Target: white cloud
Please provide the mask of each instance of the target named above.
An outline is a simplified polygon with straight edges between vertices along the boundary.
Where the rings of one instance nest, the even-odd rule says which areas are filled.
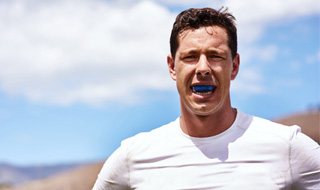
[[[162,90],[175,89],[166,68],[166,56],[169,51],[169,35],[176,13],[169,12],[169,6],[180,7],[195,6],[194,1],[169,1],[165,0],[143,1],[138,0],[122,1],[83,0],[79,1],[73,0],[63,1],[7,0],[0,2],[0,87],[4,92],[27,98],[34,101],[61,104],[71,104],[77,102],[93,104],[110,101],[132,102],[142,98],[139,93],[145,89]],[[240,49],[245,50],[241,53],[242,61],[251,62],[257,55],[264,60],[272,59],[276,54],[277,48],[271,44],[266,47],[260,47],[255,44],[260,37],[266,25],[272,21],[295,17],[314,13],[320,9],[316,2],[311,0],[302,1],[281,1],[271,0],[266,2],[262,1],[248,0],[246,1],[225,1],[225,6],[229,7],[236,17],[238,21]],[[263,91],[261,85],[263,78],[258,69],[252,68],[246,71],[250,64],[243,69],[234,89],[240,93],[247,87],[247,93],[258,93]],[[211,6],[217,8],[223,3],[214,3],[210,1],[205,1],[197,6]]]
[[[237,17],[240,20],[244,22],[257,23],[262,23],[266,22],[275,21],[282,18],[294,17],[314,14],[319,12],[320,8],[317,0],[303,0],[305,1],[297,0],[285,0],[281,1],[275,0],[262,1],[250,0],[237,1],[231,0],[226,0],[226,6],[230,7],[230,8]]]
[[[225,1],[218,1],[206,0],[202,1],[186,0],[115,0],[111,1],[108,1],[111,3],[118,6],[125,7],[131,6],[138,3],[145,1],[153,2],[178,11],[182,9],[185,9],[193,7],[210,7],[217,8],[221,7],[224,2]]]
[[[154,3],[142,2],[126,8],[114,6],[101,1],[47,1],[35,4],[30,1],[5,1],[1,3],[0,29],[0,85],[3,90],[9,93],[26,97],[35,101],[63,104],[68,104],[76,102],[96,103],[114,100],[129,102],[137,98],[137,91],[144,89],[167,89],[172,87],[166,67],[166,56],[169,50],[168,38],[173,17],[170,12]]]
[[[167,6],[172,7],[176,7],[180,9],[186,9],[191,7],[198,8],[206,7],[219,8],[223,5],[224,1],[218,1],[206,0],[202,1],[186,0],[174,0],[176,1],[168,0],[154,0],[154,1]]]
[[[262,33],[267,25],[275,21],[279,22],[285,20],[307,15],[318,14],[320,10],[320,7],[317,0],[307,0],[303,1],[299,0],[270,0],[266,1],[246,0],[239,1],[231,0],[226,0],[225,4],[235,16],[237,20],[239,36],[241,43],[248,44],[253,43],[261,37]]]
[[[268,65],[261,64],[261,61],[268,62],[272,62],[275,57],[277,57],[278,48],[276,44],[278,42],[272,42],[263,46],[257,43],[265,34],[263,33],[268,26],[269,25],[275,22],[284,22],[289,19],[294,19],[298,17],[316,14],[320,13],[320,6],[316,0],[308,0],[304,1],[296,0],[285,0],[281,1],[277,0],[260,1],[252,0],[244,0],[240,1],[230,0],[226,0],[225,4],[237,19],[239,42],[239,48],[242,64],[239,77],[235,83],[233,90],[239,94],[253,94],[265,92],[267,87],[264,86],[264,81],[269,80],[262,72],[263,68]],[[259,66],[257,66],[257,62],[259,62]]]

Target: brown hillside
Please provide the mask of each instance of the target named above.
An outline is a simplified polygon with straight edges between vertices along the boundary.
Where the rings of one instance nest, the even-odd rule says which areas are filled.
[[[320,143],[320,111],[311,111],[309,112],[299,113],[289,116],[277,119],[274,121],[287,125],[297,125],[301,127],[303,133],[304,133],[310,137],[317,142]]]
[[[102,163],[97,163],[93,164],[89,164],[84,166],[81,166],[77,168],[51,177],[46,179],[33,181],[23,185],[16,188],[12,190],[91,190],[92,187],[100,170],[102,166]]]

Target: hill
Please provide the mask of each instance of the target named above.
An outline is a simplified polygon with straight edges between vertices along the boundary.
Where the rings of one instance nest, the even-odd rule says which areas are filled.
[[[77,166],[77,164],[68,164],[50,165],[28,166],[16,166],[6,163],[0,163],[0,189],[6,187],[23,183],[30,181],[47,177],[60,172],[69,170]]]
[[[54,175],[50,177],[45,179],[32,181],[26,184],[17,187],[13,189],[6,189],[9,190],[89,190],[91,189],[100,170],[102,166],[102,163],[96,163],[92,164],[89,164],[78,167],[69,171]]]

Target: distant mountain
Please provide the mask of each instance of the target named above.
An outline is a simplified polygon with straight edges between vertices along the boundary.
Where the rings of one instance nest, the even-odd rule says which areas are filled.
[[[91,190],[92,187],[102,166],[102,162],[100,163],[101,162],[98,163],[88,164],[76,167],[76,168],[57,174],[45,179],[32,181],[24,185],[15,187],[16,188],[8,189],[5,190]]]
[[[288,116],[275,119],[275,121],[283,124],[291,126],[292,125],[297,125],[301,127],[303,133],[304,133],[320,144],[320,110],[318,109],[308,111],[294,114]]]
[[[0,163],[0,190],[1,190],[1,188],[10,186],[24,183],[28,181],[44,178],[63,171],[69,170],[79,165],[77,164],[65,164],[61,165],[39,166],[15,166],[5,163]]]

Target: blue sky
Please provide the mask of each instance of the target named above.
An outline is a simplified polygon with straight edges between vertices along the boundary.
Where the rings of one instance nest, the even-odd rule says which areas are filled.
[[[166,66],[166,56],[169,51],[169,37],[171,26],[177,13],[185,8],[210,6],[218,9],[222,5],[227,6],[237,19],[239,34],[239,51],[241,58],[241,66],[239,75],[232,85],[232,101],[234,106],[243,111],[270,119],[305,110],[320,103],[320,53],[319,24],[320,8],[317,2],[313,0],[257,1],[253,0],[239,1],[220,1],[216,4],[205,0],[200,4],[193,1],[170,1],[162,0],[144,1],[134,0],[128,1],[76,0],[62,1],[6,0],[0,3],[0,161],[23,165],[29,165],[92,161],[105,159],[120,143],[122,139],[143,131],[147,131],[173,120],[179,116],[179,101],[174,82],[170,79]]]

